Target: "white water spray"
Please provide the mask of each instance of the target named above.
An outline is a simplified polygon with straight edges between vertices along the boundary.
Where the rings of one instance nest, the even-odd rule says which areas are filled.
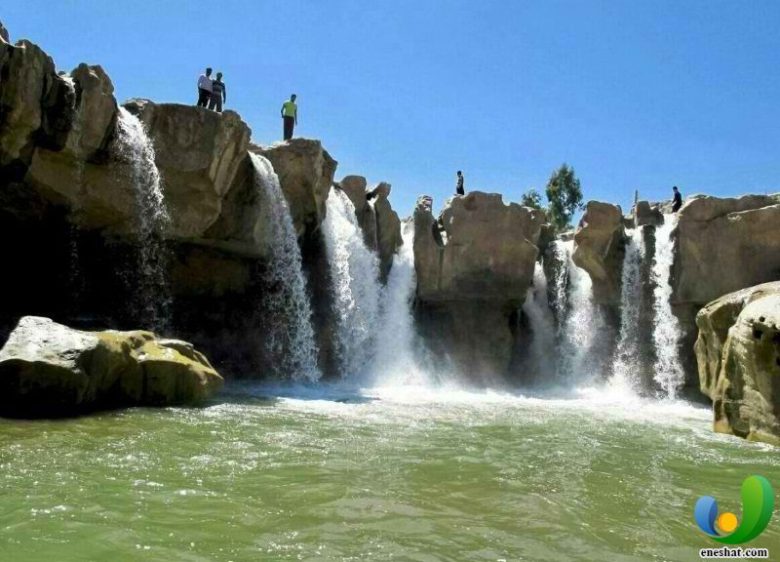
[[[615,386],[629,390],[635,390],[639,388],[641,381],[637,379],[640,371],[640,339],[639,320],[642,296],[641,269],[645,254],[645,249],[641,228],[627,230],[627,237],[621,280],[621,312],[619,337],[612,368],[612,378],[611,383]]]
[[[341,190],[335,188],[330,191],[327,201],[327,214],[322,226],[325,237],[327,255],[332,282],[337,330],[335,341],[336,353],[343,377],[356,377],[369,367],[374,351],[375,341],[379,323],[379,262],[377,256],[367,248],[356,218],[353,204]]]
[[[165,203],[160,175],[155,162],[155,154],[152,142],[140,120],[124,108],[120,106],[117,121],[117,137],[113,148],[131,164],[132,182],[135,189],[139,252],[138,257],[138,306],[143,312],[143,321],[156,330],[164,330],[168,322],[168,311],[171,299],[166,275],[167,259],[164,238],[171,221]]]
[[[674,257],[674,241],[671,236],[677,224],[677,215],[667,213],[664,217],[664,223],[656,229],[655,257],[652,268],[652,274],[655,285],[654,292],[654,304],[655,320],[653,334],[656,356],[655,371],[654,378],[667,398],[675,398],[678,390],[684,385],[684,372],[681,365],[678,350],[678,345],[681,338],[681,332],[678,320],[672,311],[671,303],[672,289],[670,282],[670,275]]]
[[[555,325],[555,319],[548,303],[548,292],[547,281],[542,263],[536,262],[534,268],[533,285],[529,290],[522,308],[529,320],[532,334],[530,349],[531,366],[536,370],[535,376],[542,376],[545,364],[555,362],[554,353],[556,340]]]
[[[559,374],[570,384],[590,381],[596,374],[594,370],[596,365],[594,354],[594,347],[598,338],[603,336],[599,333],[604,327],[604,322],[592,299],[592,283],[589,275],[575,264],[572,259],[574,240],[554,243],[559,246],[555,251],[561,251],[565,258],[566,274],[568,278],[568,287],[564,320],[560,325],[559,339],[560,343],[560,361]]]
[[[430,376],[432,361],[416,334],[412,308],[416,287],[413,246],[414,238],[414,221],[408,220],[402,223],[403,244],[395,255],[386,285],[382,288],[380,306],[381,345],[377,346],[371,371],[374,386],[399,386],[404,385],[427,386],[435,382]]]
[[[280,373],[294,380],[303,379],[313,381],[319,379],[320,373],[317,363],[317,350],[312,322],[312,312],[302,267],[302,258],[289,208],[273,166],[267,159],[254,153],[250,153],[255,175],[255,185],[262,203],[264,225],[267,230],[265,239],[269,241],[267,269],[263,280],[266,287],[265,319],[269,327],[265,342],[267,351],[272,355]]]

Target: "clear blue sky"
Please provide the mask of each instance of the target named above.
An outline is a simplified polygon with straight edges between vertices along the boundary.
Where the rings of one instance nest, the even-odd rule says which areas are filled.
[[[587,197],[629,205],[635,188],[647,199],[667,198],[674,183],[687,195],[698,191],[724,196],[780,190],[780,2],[728,0],[622,1],[361,0],[133,1],[4,0],[1,16],[13,39],[30,38],[53,56],[59,68],[69,70],[82,61],[103,66],[113,79],[119,101],[138,96],[160,101],[195,103],[195,80],[206,64],[225,72],[229,108],[238,110],[252,128],[254,141],[264,145],[281,137],[280,103],[293,91],[299,94],[300,126],[295,134],[319,138],[340,164],[336,175],[359,174],[393,183],[392,202],[402,215],[408,214],[418,193],[432,194],[437,207],[454,189],[456,169],[464,170],[467,188],[502,192],[507,200],[516,200],[529,187],[543,188],[552,170],[565,161],[575,167]]]

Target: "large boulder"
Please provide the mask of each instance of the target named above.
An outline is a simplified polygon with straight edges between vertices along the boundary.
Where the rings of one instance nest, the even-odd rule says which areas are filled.
[[[298,236],[310,235],[318,230],[325,215],[326,201],[333,182],[337,163],[322,146],[319,140],[298,138],[264,147],[252,146],[250,150],[266,157],[272,164],[290,208],[293,220]]]
[[[724,294],[765,282],[780,279],[780,194],[768,195],[750,195],[737,198],[718,198],[698,195],[688,200],[680,210],[677,231],[677,249],[673,269],[673,302],[677,304],[690,303],[701,306]]]
[[[602,304],[615,305],[619,304],[621,295],[621,277],[624,248],[624,232],[622,211],[619,206],[597,201],[591,201],[587,203],[581,226],[574,235],[575,247],[572,257],[575,264],[588,272],[593,282],[593,294],[595,302]]]
[[[780,282],[772,282],[728,294],[710,303],[699,311],[696,320],[699,334],[695,347],[698,362],[701,390],[713,400],[715,431],[737,435],[748,439],[780,444]]]
[[[434,232],[436,224],[430,212],[418,208],[415,214],[415,262],[418,284],[418,295],[423,301],[480,300],[513,301],[522,302],[532,279],[534,266],[538,253],[537,243],[545,218],[542,212],[514,203],[504,204],[501,195],[472,191],[468,195],[452,198],[442,212],[439,221],[443,237]]]
[[[348,197],[355,208],[355,213],[367,247],[373,250],[377,251],[377,217],[373,206],[369,204],[367,197],[367,181],[364,176],[351,175],[345,177],[336,184]]]
[[[209,397],[221,387],[223,381],[205,357],[184,341],[158,339],[150,332],[120,332],[116,331],[90,332],[75,330],[46,318],[28,316],[21,319],[0,352],[0,415],[28,417],[71,415],[94,409],[142,405],[159,406],[199,402]]]
[[[196,107],[177,104],[157,104],[147,100],[136,99],[125,104],[126,108],[141,119],[155,147],[155,161],[162,176],[165,196],[172,222],[170,234],[174,238],[191,239],[199,238],[218,220],[222,207],[222,202],[230,188],[249,147],[250,130],[237,113],[230,111],[219,113]]]
[[[422,198],[418,203],[414,216],[415,229],[414,248],[418,303],[417,314],[422,332],[432,350],[440,357],[451,361],[451,367],[478,383],[491,384],[508,375],[517,338],[518,312],[530,285],[538,252],[537,245],[545,218],[542,212],[515,204],[506,205],[499,194],[471,192],[464,197],[458,196],[448,202],[438,221],[432,215],[428,199]]]

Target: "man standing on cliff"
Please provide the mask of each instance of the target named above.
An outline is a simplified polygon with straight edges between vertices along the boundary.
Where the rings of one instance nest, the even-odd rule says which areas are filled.
[[[281,110],[284,126],[284,140],[289,140],[293,137],[294,127],[297,123],[297,106],[295,102],[297,97],[296,94],[292,94],[289,100],[284,102]]]
[[[673,201],[672,212],[675,213],[679,210],[682,205],[682,197],[679,191],[677,186],[673,186],[673,190],[674,194],[673,197]]]
[[[198,97],[197,106],[206,108],[210,101],[212,90],[212,81],[210,77],[213,68],[206,68],[205,73],[200,76],[198,80]]]
[[[218,72],[215,79],[212,83],[212,88],[211,99],[209,105],[209,109],[215,110],[220,113],[222,112],[223,102],[226,103],[226,87],[222,79],[222,73]]]
[[[465,195],[464,184],[464,178],[462,173],[463,172],[459,170],[457,171],[456,194],[459,195]]]

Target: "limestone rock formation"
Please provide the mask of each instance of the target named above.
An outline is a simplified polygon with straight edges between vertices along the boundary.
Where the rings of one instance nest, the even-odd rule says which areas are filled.
[[[530,285],[538,252],[537,244],[545,218],[542,212],[515,204],[505,204],[499,194],[471,192],[464,197],[455,197],[448,202],[437,221],[424,201],[419,202],[414,216],[415,226],[414,250],[417,279],[418,315],[422,330],[431,348],[441,356],[448,356],[453,362],[455,368],[474,377],[488,381],[491,377],[507,375],[514,345],[518,308],[522,303]]]
[[[176,340],[159,340],[150,332],[86,332],[72,329],[43,317],[23,317],[0,352],[0,415],[27,417],[70,415],[99,408],[145,405],[159,406],[197,402],[207,399],[222,386],[222,379],[205,358],[188,343]]]
[[[349,198],[355,208],[356,217],[363,233],[365,244],[372,250],[377,250],[377,219],[374,207],[367,201],[367,181],[364,176],[351,175],[345,177],[336,184]]]
[[[397,213],[393,210],[389,200],[391,189],[390,183],[382,182],[371,191],[376,225],[377,251],[380,261],[380,279],[385,280],[392,266],[394,256],[398,249],[403,243],[401,232],[401,222]]]
[[[780,445],[780,282],[772,282],[731,293],[716,300],[701,309],[696,318],[699,334],[695,347],[698,363],[701,390],[713,400],[714,414],[714,429],[719,432],[733,434],[746,438]]]
[[[200,108],[178,104],[156,104],[147,100],[132,100],[124,106],[142,120],[155,146],[155,160],[162,176],[166,201],[173,222],[170,236],[187,239],[200,238],[216,221],[220,214],[223,200],[230,188],[249,147],[250,130],[237,113],[230,111],[219,113]]]
[[[574,263],[588,272],[593,282],[593,291],[594,299],[597,303],[615,305],[620,302],[624,231],[621,208],[615,205],[591,200],[587,205],[582,225],[575,234],[575,248],[572,258]]]
[[[633,227],[656,226],[663,224],[663,215],[658,206],[657,205],[653,206],[647,201],[638,201],[633,210]]]
[[[325,203],[332,185],[337,163],[322,146],[319,140],[297,138],[289,141],[280,142],[267,147],[251,146],[250,150],[268,158],[279,178],[281,186],[290,207],[295,228],[299,236],[310,235],[317,231],[325,215]]]
[[[727,293],[769,281],[780,279],[780,194],[770,195],[750,195],[737,198],[718,198],[706,196],[696,196],[687,201],[680,210],[677,231],[677,249],[673,271],[674,304],[691,303],[701,306]]]

